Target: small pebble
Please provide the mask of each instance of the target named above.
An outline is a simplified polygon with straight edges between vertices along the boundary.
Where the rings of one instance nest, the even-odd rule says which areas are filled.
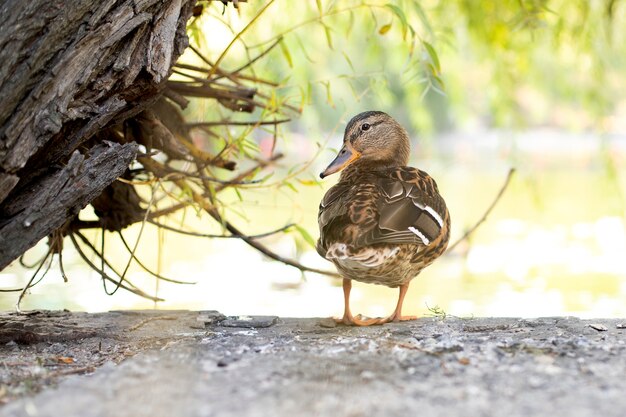
[[[607,331],[608,329],[607,327],[601,324],[594,323],[587,325],[591,328],[598,331]]]
[[[67,350],[67,346],[61,343],[53,343],[53,344],[49,346],[48,351],[55,354],[60,354]]]
[[[247,328],[264,328],[269,327],[275,324],[278,320],[278,316],[234,316],[232,317],[228,317],[220,322],[219,325],[224,327]]]
[[[195,319],[200,322],[203,322],[205,327],[213,325],[218,323],[227,317],[217,311],[213,310],[203,311],[199,312],[198,317]]]
[[[376,376],[373,372],[365,370],[361,372],[360,377],[365,380],[373,380],[377,377]]]
[[[321,319],[318,324],[319,324],[319,326],[326,328],[333,328],[337,327],[337,324],[335,320],[331,318],[324,318],[326,319]]]

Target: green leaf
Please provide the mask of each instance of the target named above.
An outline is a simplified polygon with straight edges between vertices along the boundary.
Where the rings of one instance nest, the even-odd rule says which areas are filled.
[[[286,45],[285,44],[284,40],[282,40],[279,45],[283,54],[287,61],[290,68],[293,68],[293,63],[291,55]]]
[[[409,57],[412,58],[414,54],[416,43],[416,37],[414,33],[413,35],[410,43],[409,52]]]
[[[302,227],[296,224],[294,227],[305,241],[310,245],[315,248],[316,247],[316,243],[312,236]]]
[[[324,24],[322,24],[324,28],[327,42],[328,45],[331,50],[335,48],[333,48],[332,36],[330,27]]]
[[[307,97],[308,99],[307,104],[309,104],[309,106],[312,102],[312,90],[313,86],[311,82],[310,81],[307,85]]]
[[[440,61],[435,50],[430,43],[429,43],[425,41],[422,42],[436,70],[437,74],[441,73]]]
[[[445,91],[444,91],[437,86],[433,84],[431,85],[431,89],[442,96],[444,96],[445,98],[446,95]]]
[[[441,89],[445,89],[445,85],[442,79],[438,76],[434,76],[433,79],[435,82],[435,87],[440,87]]]
[[[273,176],[274,176],[274,172],[270,172],[259,180],[260,183],[266,182],[267,180]],[[255,173],[256,175],[256,172]]]
[[[280,79],[278,82],[279,85],[283,86],[289,83],[290,80],[293,74],[289,74],[285,76],[285,78]]]
[[[304,108],[306,103],[308,99],[306,90],[301,86],[299,86],[299,87],[301,98],[300,106],[299,107],[301,113]]]
[[[296,32],[294,35],[305,57],[309,62],[314,63],[315,61],[309,56],[308,52],[301,39]]]
[[[334,108],[335,107],[334,102],[332,96],[331,88],[330,83],[329,81],[324,81],[320,82],[325,86],[326,89],[327,101],[330,106]]]
[[[298,191],[291,182],[285,181],[281,184],[281,185],[285,186],[292,190],[293,192],[298,193]]]
[[[308,186],[317,185],[320,183],[315,179],[307,179],[297,178],[297,181],[301,184],[305,186]]]
[[[194,17],[192,21],[187,28],[189,37],[193,42],[192,44],[197,48],[202,49],[204,44],[203,39],[203,34],[199,27],[201,23],[198,17]]]
[[[324,14],[323,13],[322,3],[321,0],[316,0],[317,7],[320,15]]]
[[[384,34],[388,33],[391,28],[391,23],[384,25],[380,28],[378,33],[381,35],[386,35]]]
[[[425,65],[425,67],[428,73],[429,77],[433,77],[437,75],[437,73],[436,69],[431,62],[426,62]]]
[[[242,196],[240,192],[237,187],[233,187],[234,190],[240,202],[243,202],[244,201]]]
[[[385,7],[389,8],[398,18],[400,21],[402,25],[403,38],[406,38],[406,34],[409,26],[407,19],[403,11],[398,6],[391,4],[386,4]]]
[[[349,18],[346,31],[346,38],[349,38],[350,36],[355,23],[355,18],[354,13],[351,9],[349,13]]]
[[[355,70],[351,60],[344,50],[342,53],[345,59],[353,72],[355,72]]]
[[[260,152],[260,148],[258,144],[257,143],[253,141],[248,139],[244,139],[241,143],[244,151],[250,151],[252,155],[253,154],[258,153]]]

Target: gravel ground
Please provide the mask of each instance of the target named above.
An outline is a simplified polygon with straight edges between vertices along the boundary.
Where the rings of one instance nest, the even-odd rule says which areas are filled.
[[[63,330],[57,332],[55,340],[45,341],[41,335],[28,345],[8,341],[1,346],[0,397],[6,405],[0,406],[0,416],[224,416],[439,416],[599,416],[626,416],[626,320],[584,320],[568,317],[528,319],[504,318],[424,318],[417,321],[366,328],[334,327],[328,320],[263,317],[237,317],[225,319],[215,312],[159,312],[115,312],[96,315],[63,313],[63,323],[75,322],[73,329],[92,329],[88,337],[63,341]],[[9,321],[16,316],[4,314],[0,318]]]

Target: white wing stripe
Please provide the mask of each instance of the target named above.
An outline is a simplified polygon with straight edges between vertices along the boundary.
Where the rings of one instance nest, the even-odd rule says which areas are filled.
[[[430,213],[437,222],[439,224],[440,228],[443,228],[443,220],[439,214],[432,208],[429,206],[425,206],[424,209]]]
[[[429,245],[430,242],[428,238],[422,233],[419,230],[412,226],[408,227],[408,231],[409,230],[420,238],[425,245]]]
[[[423,205],[413,200],[413,204],[417,207],[428,212],[435,220],[439,225],[441,229],[443,226],[443,220],[439,214],[431,207],[426,205]]]

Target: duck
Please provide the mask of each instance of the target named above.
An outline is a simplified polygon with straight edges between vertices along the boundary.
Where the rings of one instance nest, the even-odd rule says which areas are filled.
[[[383,111],[367,111],[354,116],[346,125],[342,146],[336,157],[320,175],[321,179],[340,172],[339,181],[325,193],[319,206],[318,220],[320,236],[315,247],[320,256],[333,263],[341,276],[344,299],[344,316],[335,320],[339,323],[355,326],[365,326],[412,320],[418,317],[402,315],[403,303],[411,281],[445,252],[449,241],[451,221],[449,211],[434,179],[427,173],[419,169],[407,166],[410,154],[410,142],[408,132],[393,118]],[[383,318],[369,318],[351,313],[350,296],[352,281],[381,285],[399,289],[397,305],[392,314]]]

